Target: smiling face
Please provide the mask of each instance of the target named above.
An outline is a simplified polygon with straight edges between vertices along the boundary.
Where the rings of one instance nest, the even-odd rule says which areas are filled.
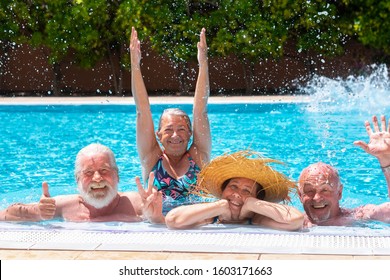
[[[244,204],[245,200],[249,197],[256,197],[257,191],[259,185],[254,181],[250,179],[244,178],[231,178],[227,183],[223,190],[221,198],[227,200],[229,204],[229,207],[231,211],[233,219],[238,219],[241,209]]]
[[[161,119],[160,123],[160,127],[157,133],[157,136],[164,148],[166,154],[170,155],[179,156],[183,155],[187,150],[189,141],[192,134],[189,126],[188,125],[188,119],[183,116],[171,114],[164,114]]]
[[[80,194],[87,203],[97,208],[102,208],[108,205],[117,195],[117,187],[119,180],[118,174],[115,168],[110,165],[111,160],[109,155],[105,153],[97,154],[83,155],[80,159],[80,170],[77,181]]]
[[[340,213],[339,201],[342,196],[342,188],[337,171],[329,165],[322,163],[317,163],[312,165],[311,165],[302,171],[299,180],[299,188],[298,192],[305,211],[311,221],[316,224],[320,224],[329,220],[337,217]]]

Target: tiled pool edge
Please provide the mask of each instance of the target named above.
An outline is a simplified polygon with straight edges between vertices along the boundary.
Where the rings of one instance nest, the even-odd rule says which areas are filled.
[[[95,251],[142,251],[213,253],[246,253],[293,254],[342,255],[360,255],[364,256],[383,255],[390,255],[390,236],[359,236],[292,234],[286,234],[220,233],[168,232],[122,232],[116,233],[88,231],[73,231],[0,231],[0,249],[50,250],[72,250]]]

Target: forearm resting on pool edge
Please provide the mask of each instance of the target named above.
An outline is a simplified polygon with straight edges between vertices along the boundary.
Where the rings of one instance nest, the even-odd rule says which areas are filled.
[[[5,221],[40,221],[42,220],[38,204],[29,204],[15,203],[0,212],[0,220]]]

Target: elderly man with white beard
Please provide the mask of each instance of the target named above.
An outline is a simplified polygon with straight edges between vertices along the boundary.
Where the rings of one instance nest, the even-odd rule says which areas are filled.
[[[49,187],[45,181],[42,185],[42,195],[39,203],[25,204],[17,203],[10,206],[6,209],[0,211],[0,220],[7,221],[35,221],[48,220],[56,218],[61,218],[67,221],[82,222],[101,222],[110,221],[137,222],[146,219],[153,220],[153,213],[159,216],[161,212],[158,205],[153,206],[145,204],[145,199],[150,193],[141,190],[141,194],[136,192],[127,192],[119,193],[117,188],[119,180],[118,169],[113,152],[106,146],[99,144],[90,144],[79,151],[76,158],[75,173],[79,194],[63,195],[51,197],[49,193]]]

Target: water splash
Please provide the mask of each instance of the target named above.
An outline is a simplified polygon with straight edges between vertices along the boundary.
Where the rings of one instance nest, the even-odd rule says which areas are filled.
[[[365,201],[371,203],[368,198],[387,197],[387,188],[383,181],[383,176],[376,158],[369,155],[359,148],[353,145],[353,141],[360,140],[368,142],[369,138],[364,125],[365,120],[371,121],[373,115],[379,116],[383,114],[390,118],[390,83],[387,65],[372,65],[366,68],[365,74],[357,76],[350,76],[345,79],[340,78],[334,79],[316,76],[301,90],[310,96],[310,100],[303,111],[305,126],[311,141],[301,138],[306,151],[314,151],[309,155],[312,161],[323,161],[332,165],[338,169],[344,185],[343,205],[350,208],[358,206],[357,201]],[[377,189],[376,193],[372,192],[373,184]]]
[[[390,107],[390,81],[387,67],[384,63],[383,65],[372,65],[367,68],[366,74],[358,76],[350,76],[345,79],[340,78],[334,79],[321,76],[314,76],[305,87],[299,89],[303,92],[311,96],[311,101],[307,109],[308,111],[315,112],[331,113],[340,112],[351,112],[353,111],[371,115],[387,114]]]

